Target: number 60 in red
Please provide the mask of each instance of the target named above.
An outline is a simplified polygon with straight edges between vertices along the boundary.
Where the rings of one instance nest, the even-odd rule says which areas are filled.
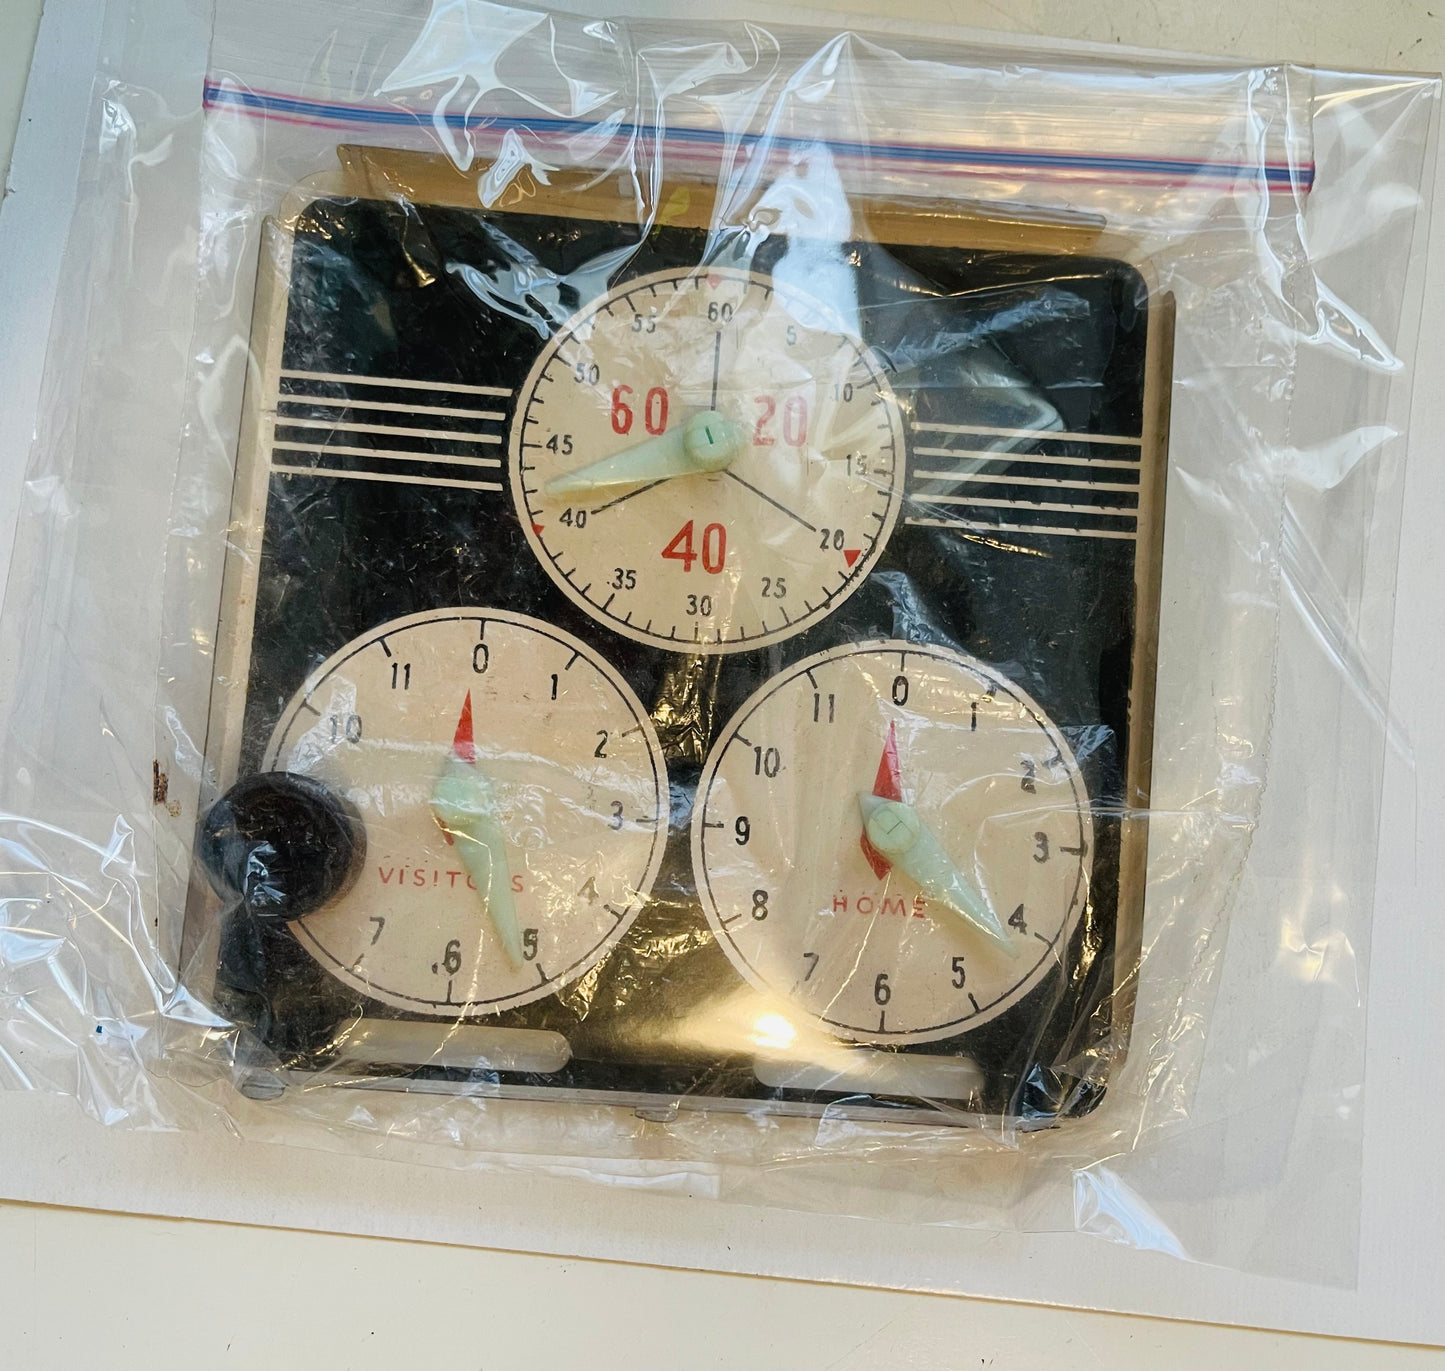
[[[656,436],[664,432],[667,425],[669,402],[667,391],[662,387],[651,387],[646,394],[643,407],[644,427],[649,434]],[[619,384],[613,387],[610,412],[611,428],[619,435],[630,433],[634,418],[634,410],[626,401],[633,393],[632,387],[626,384]]]

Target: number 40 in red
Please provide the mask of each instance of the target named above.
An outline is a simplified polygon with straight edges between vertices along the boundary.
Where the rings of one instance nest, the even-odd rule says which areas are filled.
[[[727,539],[725,527],[718,523],[709,523],[702,530],[700,558],[704,572],[715,575],[721,572],[725,563]],[[694,520],[689,520],[671,539],[660,554],[665,559],[682,561],[684,572],[689,572],[700,556],[694,542]]]

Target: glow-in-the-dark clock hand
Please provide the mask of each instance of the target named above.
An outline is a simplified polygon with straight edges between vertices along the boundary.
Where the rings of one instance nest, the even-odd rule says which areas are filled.
[[[548,497],[582,494],[611,487],[656,482],[689,475],[710,474],[726,470],[743,453],[746,435],[741,427],[712,409],[694,414],[680,427],[549,480],[542,488]]]
[[[993,941],[1011,957],[1018,957],[1018,950],[984,897],[949,857],[912,805],[868,792],[859,792],[859,803],[868,842],[880,856],[913,879],[928,898],[948,907]]]
[[[488,915],[512,965],[522,967],[524,955],[499,809],[487,777],[476,765],[472,733],[471,696],[467,694],[452,750],[432,792],[430,803],[436,822],[452,840],[467,871],[484,900]]]

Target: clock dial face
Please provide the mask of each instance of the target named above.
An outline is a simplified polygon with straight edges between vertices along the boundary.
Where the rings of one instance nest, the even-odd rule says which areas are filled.
[[[765,684],[728,723],[703,773],[693,817],[692,852],[700,899],[723,950],[747,980],[842,1037],[879,1043],[935,1040],[963,1033],[990,1020],[1034,989],[1058,963],[1089,892],[1092,836],[1088,797],[1068,742],[1026,693],[977,661],[948,649],[889,640],[847,645],[803,660]],[[920,842],[891,861],[864,840],[863,807],[890,800]],[[962,912],[970,891],[997,922],[998,939]],[[951,895],[941,887],[941,871],[955,881]]]
[[[898,517],[905,451],[898,402],[868,348],[838,327],[822,304],[765,276],[728,269],[672,270],[628,281],[580,312],[549,341],[521,390],[511,436],[510,479],[526,535],[545,570],[570,598],[605,626],[639,642],[706,653],[750,649],[791,636],[830,612],[860,585],[884,547]],[[719,416],[736,439],[729,458],[717,469],[678,470],[687,424],[699,416]],[[586,485],[598,463],[649,445],[637,481]]]
[[[640,910],[658,870],[667,827],[667,784],[661,751],[650,721],[630,687],[590,647],[552,626],[515,612],[459,609],[425,612],[383,624],[329,659],[289,704],[271,739],[265,767],[307,774],[345,794],[363,817],[367,843],[366,865],[355,885],[335,903],[290,925],[301,943],[328,972],[354,989],[397,1008],[449,1017],[492,1013],[552,994],[587,971],[617,942]]]

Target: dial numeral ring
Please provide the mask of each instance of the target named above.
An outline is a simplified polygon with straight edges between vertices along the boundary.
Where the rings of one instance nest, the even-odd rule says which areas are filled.
[[[900,408],[875,356],[816,300],[757,273],[721,269],[665,271],[624,283],[568,321],[545,346],[520,394],[510,447],[510,485],[527,540],[547,573],[568,597],[605,626],[638,642],[714,654],[749,649],[788,638],[832,611],[861,584],[888,540],[898,516],[905,463]]]
[[[644,707],[615,669],[579,639],[527,615],[505,611],[460,609],[420,613],[384,625],[339,651],[316,672],[285,710],[268,748],[265,766],[308,774],[345,795],[361,814],[367,831],[367,865],[345,897],[291,925],[298,940],[330,975],[371,998],[401,1009],[448,1016],[492,1014],[555,993],[587,971],[620,939],[640,911],[660,865],[666,832],[667,780],[660,746]]]
[[[920,1042],[951,1037],[987,1022],[1032,991],[1058,964],[1088,895],[1093,827],[1086,788],[1066,738],[1027,693],[974,659],[948,649],[889,640],[835,648],[797,663],[763,686],[725,727],[701,777],[692,833],[694,870],[704,910],[724,952],[747,980],[802,1023],[857,1041]]]

